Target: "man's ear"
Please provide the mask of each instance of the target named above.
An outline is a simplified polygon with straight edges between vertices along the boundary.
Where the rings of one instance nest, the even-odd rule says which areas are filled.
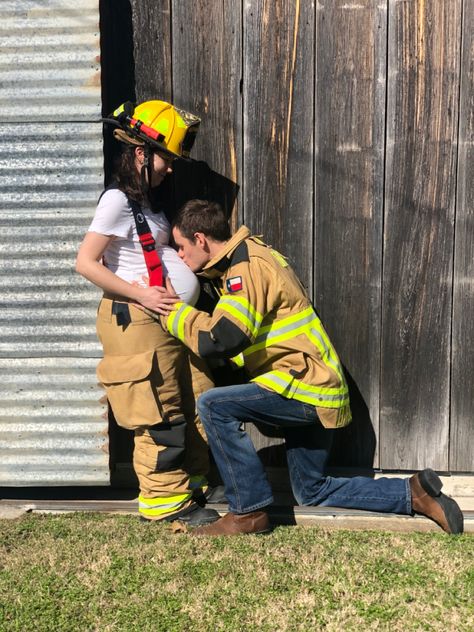
[[[198,232],[197,231],[194,235],[195,243],[201,247],[202,249],[207,251],[209,249],[207,239],[204,233]]]

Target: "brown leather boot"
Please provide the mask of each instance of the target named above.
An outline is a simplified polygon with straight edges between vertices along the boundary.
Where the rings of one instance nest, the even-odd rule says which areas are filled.
[[[240,514],[228,513],[217,521],[212,524],[193,529],[192,535],[205,536],[223,535],[256,534],[269,533],[271,528],[267,512],[261,511],[257,511],[252,513]]]
[[[429,518],[436,522],[445,532],[453,534],[458,534],[463,533],[463,514],[455,500],[447,496],[441,492],[442,483],[438,475],[432,469],[428,468],[411,477],[409,480],[411,492],[411,501],[413,511]]]

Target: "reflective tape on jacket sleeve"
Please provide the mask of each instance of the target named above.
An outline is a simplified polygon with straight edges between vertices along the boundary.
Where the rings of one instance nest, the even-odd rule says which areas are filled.
[[[185,320],[187,316],[193,309],[192,307],[184,303],[175,303],[175,309],[169,316],[167,320],[167,329],[173,336],[177,338],[183,343],[185,339]]]
[[[250,303],[245,297],[239,296],[231,296],[225,295],[221,297],[215,309],[215,313],[219,310],[225,311],[230,314],[248,330],[253,338],[257,335],[263,317]]]
[[[232,362],[238,367],[243,367],[245,364],[244,354],[242,353],[239,354],[230,358],[231,362]]]

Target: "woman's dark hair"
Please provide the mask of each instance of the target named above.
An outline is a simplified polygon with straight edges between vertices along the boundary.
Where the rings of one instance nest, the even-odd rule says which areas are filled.
[[[194,233],[199,232],[216,241],[227,241],[231,236],[229,224],[225,214],[222,208],[218,203],[198,199],[194,199],[187,202],[180,210],[173,224],[174,227],[178,228],[183,236],[193,242],[195,241]]]
[[[140,175],[136,168],[135,161],[135,153],[136,145],[124,145],[121,154],[116,161],[114,172],[114,178],[118,185],[118,188],[122,191],[129,197],[144,205],[149,205],[149,200],[147,194],[142,189]]]

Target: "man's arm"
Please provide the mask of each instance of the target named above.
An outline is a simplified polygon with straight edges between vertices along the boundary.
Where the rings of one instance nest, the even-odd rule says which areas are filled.
[[[211,316],[184,303],[176,303],[175,308],[167,317],[162,317],[162,323],[167,330],[190,348],[194,352],[203,358],[234,357],[254,342],[260,326],[266,312],[265,275],[247,260],[233,267],[231,277],[227,282],[227,293],[222,295]]]

